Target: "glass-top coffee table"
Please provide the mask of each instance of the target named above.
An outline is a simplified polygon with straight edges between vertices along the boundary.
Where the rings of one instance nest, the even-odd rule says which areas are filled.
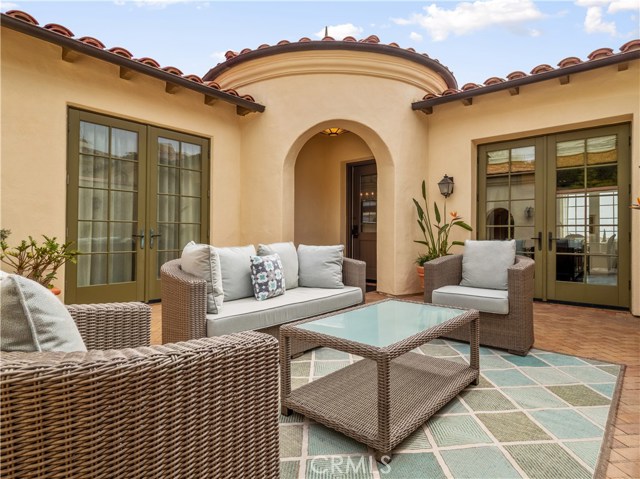
[[[282,326],[280,330],[281,385],[281,413],[287,415],[295,411],[374,448],[377,461],[389,462],[392,449],[471,383],[478,384],[479,370],[479,315],[477,310],[464,310],[402,300],[386,300]],[[313,342],[320,345],[360,356],[364,359],[291,391],[291,338]],[[410,352],[418,347],[465,324],[469,324],[471,334],[470,365]]]

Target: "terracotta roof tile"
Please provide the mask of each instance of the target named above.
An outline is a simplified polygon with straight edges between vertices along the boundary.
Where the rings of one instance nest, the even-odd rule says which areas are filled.
[[[262,44],[258,46],[258,49],[264,49],[270,47],[270,45],[266,44]]]
[[[127,49],[120,47],[113,47],[107,50],[110,52],[121,56],[130,59],[134,58],[133,57],[132,53],[127,50]]]
[[[610,48],[601,48],[596,50],[595,50],[590,54],[588,56],[589,60],[595,60],[601,58],[602,58],[613,55],[613,50]]]
[[[234,89],[226,89],[221,91],[235,96],[239,96],[238,92]]]
[[[75,38],[72,32],[64,26],[52,23],[48,24],[43,27],[39,27],[39,23],[34,17],[27,13],[19,10],[11,10],[3,14],[15,19],[56,33],[70,38],[75,41],[91,46],[109,53],[133,60],[131,52],[124,48],[118,46],[107,49],[101,41],[93,37],[87,36],[79,38]],[[219,83],[210,81],[204,82],[198,75],[185,75],[177,68],[172,66],[162,67],[155,59],[148,57],[142,57],[134,60],[150,67],[176,75],[180,77],[216,90],[221,91]],[[242,98],[252,102],[256,102],[251,95],[244,95]],[[238,93],[234,90],[229,90],[226,92],[235,96],[240,97]],[[252,50],[250,49],[244,49],[243,54]],[[239,55],[234,52],[226,52],[228,54]],[[262,48],[268,47],[270,45],[263,45],[258,48]]]
[[[236,57],[237,55],[238,57],[238,53],[230,50],[226,52],[225,55],[226,60],[228,60]]]
[[[244,49],[240,51],[240,55],[248,53],[252,51],[250,48],[244,48]]]
[[[63,26],[58,24],[51,23],[44,26],[45,29],[49,30],[62,35],[69,37],[74,37],[74,34],[67,28]]]
[[[204,83],[202,79],[198,76],[194,74],[190,74],[188,75],[184,75],[184,79],[185,78],[194,82],[203,84]]]
[[[351,36],[346,36],[348,37],[344,37],[342,41],[349,42],[357,42],[357,39],[355,37]]]
[[[277,45],[283,45],[288,44],[291,42],[288,40],[284,39],[277,42]]]
[[[497,77],[491,77],[484,81],[484,85],[489,86],[487,85],[492,85],[500,83],[503,83],[505,80],[501,78]]]
[[[441,93],[442,96],[445,96],[455,94],[460,92],[460,90],[453,88],[448,88]]]
[[[426,93],[428,94],[424,95],[423,100],[426,100],[436,98],[439,96],[433,93]]]
[[[104,49],[106,48],[104,44],[99,40],[93,37],[85,36],[78,39],[78,40],[84,43],[95,47],[100,49]]]
[[[380,38],[375,35],[371,35],[366,38],[360,41],[367,43],[376,43],[376,44],[380,43]]]
[[[303,37],[299,39],[298,42],[301,43],[311,42],[312,40],[310,38],[306,37]]]
[[[558,64],[559,67],[562,68],[582,63],[582,60],[576,57],[571,56],[573,57],[568,57],[560,61]]]
[[[160,69],[160,65],[155,59],[148,57],[143,57],[135,60],[146,65],[154,67]]]
[[[482,86],[475,83],[466,83],[466,84],[462,86],[461,90],[464,91],[472,90],[473,89],[479,88]]]
[[[640,39],[636,39],[628,42],[621,46],[620,49],[621,52],[626,52],[640,49]]]
[[[19,10],[10,10],[6,12],[6,15],[32,24],[38,26],[39,24],[34,17],[33,17],[27,13]]]
[[[532,69],[530,73],[533,74],[537,74],[546,72],[554,70],[554,68],[547,64],[541,64]]]
[[[330,36],[326,36],[324,37],[323,37],[321,41],[335,41],[335,38],[334,38]]]
[[[515,71],[508,74],[506,78],[509,80],[513,80],[525,77],[528,75],[524,72],[520,71]]]
[[[398,48],[400,47],[398,43],[394,42],[392,42],[387,45]]]
[[[172,66],[165,66],[167,67],[163,67],[160,69],[166,72],[171,73],[178,76],[182,76],[183,74],[183,72],[177,68]]]
[[[410,52],[414,53],[417,51],[414,48],[410,47],[405,49]]]

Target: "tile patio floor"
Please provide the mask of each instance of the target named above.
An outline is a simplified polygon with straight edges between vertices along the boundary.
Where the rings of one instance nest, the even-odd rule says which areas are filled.
[[[535,347],[562,353],[627,365],[625,373],[621,398],[615,421],[614,440],[606,476],[611,479],[622,478],[640,479],[640,318],[633,316],[628,312],[535,302],[534,309]],[[154,304],[152,316],[152,344],[161,344],[161,304]],[[374,302],[386,297],[375,292],[369,292],[367,296],[367,302]],[[418,295],[409,299],[421,299]]]

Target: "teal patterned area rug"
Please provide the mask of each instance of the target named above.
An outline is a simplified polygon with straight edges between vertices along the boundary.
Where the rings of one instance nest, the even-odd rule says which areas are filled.
[[[321,478],[390,479],[488,478],[588,479],[604,476],[611,438],[609,433],[618,402],[623,366],[535,349],[526,357],[515,356],[503,351],[480,347],[481,378],[479,385],[468,387],[393,451],[393,457],[389,464],[376,463],[368,447],[295,413],[288,417],[280,416],[281,479]],[[305,354],[292,362],[292,388],[297,387],[361,359],[349,354],[321,347]],[[460,362],[468,362],[469,345],[455,341],[435,340],[415,351]]]

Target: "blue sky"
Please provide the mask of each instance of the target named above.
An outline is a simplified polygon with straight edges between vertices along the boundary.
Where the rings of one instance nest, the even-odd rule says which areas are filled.
[[[339,40],[349,34],[359,39],[375,33],[383,43],[397,42],[403,48],[411,47],[438,60],[452,70],[460,86],[468,82],[482,83],[491,76],[503,77],[515,70],[529,71],[543,62],[554,66],[565,57],[574,56],[584,59],[596,48],[608,47],[617,52],[620,46],[631,39],[640,38],[640,0],[586,0],[564,1],[494,0],[427,2],[418,1],[400,2],[377,1],[331,2],[297,1],[237,1],[233,2],[173,0],[57,1],[15,1],[0,1],[1,10],[19,9],[30,13],[40,24],[57,23],[68,27],[76,37],[94,36],[108,47],[119,46],[129,49],[135,57],[151,56],[163,66],[176,66],[186,74],[194,73],[201,76],[222,60],[227,50],[256,49],[261,43],[274,44],[283,39],[295,41],[304,36],[320,40],[326,25],[330,35]]]

